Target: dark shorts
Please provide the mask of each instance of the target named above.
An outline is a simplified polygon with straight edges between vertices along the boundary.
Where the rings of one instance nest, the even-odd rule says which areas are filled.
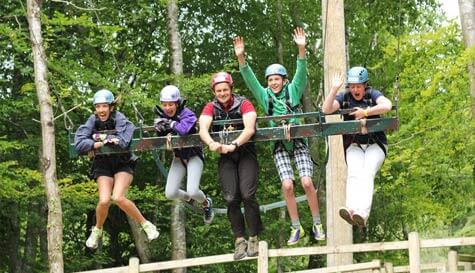
[[[135,166],[135,162],[130,159],[130,156],[107,156],[103,157],[96,157],[93,162],[91,178],[96,179],[101,176],[114,177],[115,174],[121,172],[126,172],[132,175],[134,174]]]

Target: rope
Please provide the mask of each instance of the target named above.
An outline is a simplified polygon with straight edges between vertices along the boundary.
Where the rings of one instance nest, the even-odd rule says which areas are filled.
[[[367,121],[367,119],[360,119],[360,133],[363,134],[368,134]]]
[[[166,148],[167,150],[171,150],[173,149],[172,146],[172,134],[170,133],[166,135]]]
[[[290,141],[291,140],[291,136],[290,132],[291,128],[291,124],[290,123],[288,124],[283,124],[284,134],[285,139],[288,141]]]

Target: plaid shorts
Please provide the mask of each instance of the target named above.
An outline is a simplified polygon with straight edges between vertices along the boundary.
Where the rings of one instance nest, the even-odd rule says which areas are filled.
[[[308,147],[301,141],[294,141],[294,147],[293,152],[289,153],[285,148],[276,149],[274,153],[274,159],[275,165],[278,171],[281,181],[288,179],[294,180],[294,174],[291,163],[291,158],[294,158],[294,162],[299,173],[300,177],[313,177],[313,162],[312,162]]]

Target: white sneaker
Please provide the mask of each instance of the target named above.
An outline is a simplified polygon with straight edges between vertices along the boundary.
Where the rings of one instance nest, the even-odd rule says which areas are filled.
[[[159,237],[159,233],[156,228],[156,226],[151,223],[152,222],[146,221],[142,224],[142,227],[146,234],[149,241],[151,241]]]
[[[97,248],[99,243],[102,238],[102,236],[103,230],[98,228],[95,226],[94,226],[91,231],[91,233],[86,242],[86,245],[88,248],[95,249]]]

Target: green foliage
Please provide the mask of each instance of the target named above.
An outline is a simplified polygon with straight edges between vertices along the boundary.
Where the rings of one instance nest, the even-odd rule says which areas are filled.
[[[65,268],[67,272],[122,265],[137,254],[124,213],[112,204],[105,228],[107,234],[102,249],[93,253],[85,249],[84,242],[93,223],[97,196],[96,184],[87,177],[91,162],[85,158],[70,160],[68,156],[68,129],[78,127],[93,111],[90,99],[96,89],[109,88],[122,99],[117,108],[137,125],[142,118],[145,125],[150,125],[154,117],[152,109],[158,102],[160,88],[176,81],[190,108],[198,114],[213,95],[209,86],[211,73],[224,70],[233,74],[236,92],[252,99],[239,74],[232,47],[232,38],[239,34],[245,38],[247,59],[262,82],[265,66],[278,61],[275,42],[282,38],[284,65],[293,74],[297,51],[290,35],[296,25],[304,25],[308,38],[308,55],[311,100],[315,102],[322,79],[322,49],[317,47],[321,34],[321,5],[312,1],[281,1],[281,26],[276,15],[279,10],[278,1],[180,1],[180,32],[183,44],[184,75],[177,78],[169,75],[168,66],[170,59],[166,21],[166,1],[72,1],[76,5],[100,10],[83,10],[58,2],[44,2],[42,9],[42,28],[49,69],[48,77],[56,116],[78,105],[75,110],[55,120],[58,177],[62,196]],[[474,236],[474,185],[473,174],[475,142],[473,134],[475,124],[471,118],[466,65],[475,58],[475,52],[463,50],[459,29],[452,25],[440,29],[435,0],[412,1],[345,1],[345,9],[350,65],[365,64],[370,70],[371,84],[392,98],[399,97],[400,130],[390,135],[389,155],[376,181],[373,209],[369,224],[369,241],[406,240],[408,232],[417,230],[425,237]],[[0,222],[13,224],[0,228],[0,249],[10,249],[11,242],[17,241],[19,258],[25,260],[26,231],[31,219],[38,219],[32,227],[46,230],[45,215],[31,206],[44,206],[44,196],[38,152],[41,146],[39,115],[34,83],[30,44],[24,5],[21,1],[7,1],[1,6],[0,39],[0,102],[0,209]],[[164,196],[164,182],[150,153],[143,153],[128,195],[152,222],[156,223],[162,235],[151,244],[154,261],[171,260],[170,214],[171,204]],[[197,257],[233,252],[233,239],[226,215],[219,215],[211,226],[202,225],[202,215],[187,210],[187,257]],[[269,144],[258,144],[260,172],[258,198],[261,205],[282,200],[280,185]],[[280,218],[279,209],[261,214],[266,228],[260,239],[266,240],[271,248],[279,248],[288,235],[288,220]],[[216,207],[225,208],[217,175],[217,154],[206,153],[206,162],[201,185],[204,192],[213,197]],[[256,272],[256,262],[242,262],[190,268],[189,272]],[[320,184],[320,201],[324,203],[325,144],[319,140],[312,148],[320,166],[315,168],[314,182]],[[398,264],[407,264],[407,253],[395,252],[354,255],[357,261],[367,261],[376,257]],[[280,259],[279,266],[286,271],[307,268],[313,257]],[[35,269],[46,273],[46,250],[38,243]],[[311,219],[307,206],[299,206],[300,217],[306,231],[310,232]],[[1,252],[7,259],[0,259],[0,272],[10,271],[10,253]],[[161,154],[162,164],[169,165],[172,154]],[[395,77],[400,74],[400,91],[392,89]],[[272,271],[277,271],[277,263],[274,258],[271,263]],[[295,195],[303,195],[303,190],[297,186]],[[314,241],[306,240],[303,245],[314,245]],[[355,233],[355,241],[364,239]]]

